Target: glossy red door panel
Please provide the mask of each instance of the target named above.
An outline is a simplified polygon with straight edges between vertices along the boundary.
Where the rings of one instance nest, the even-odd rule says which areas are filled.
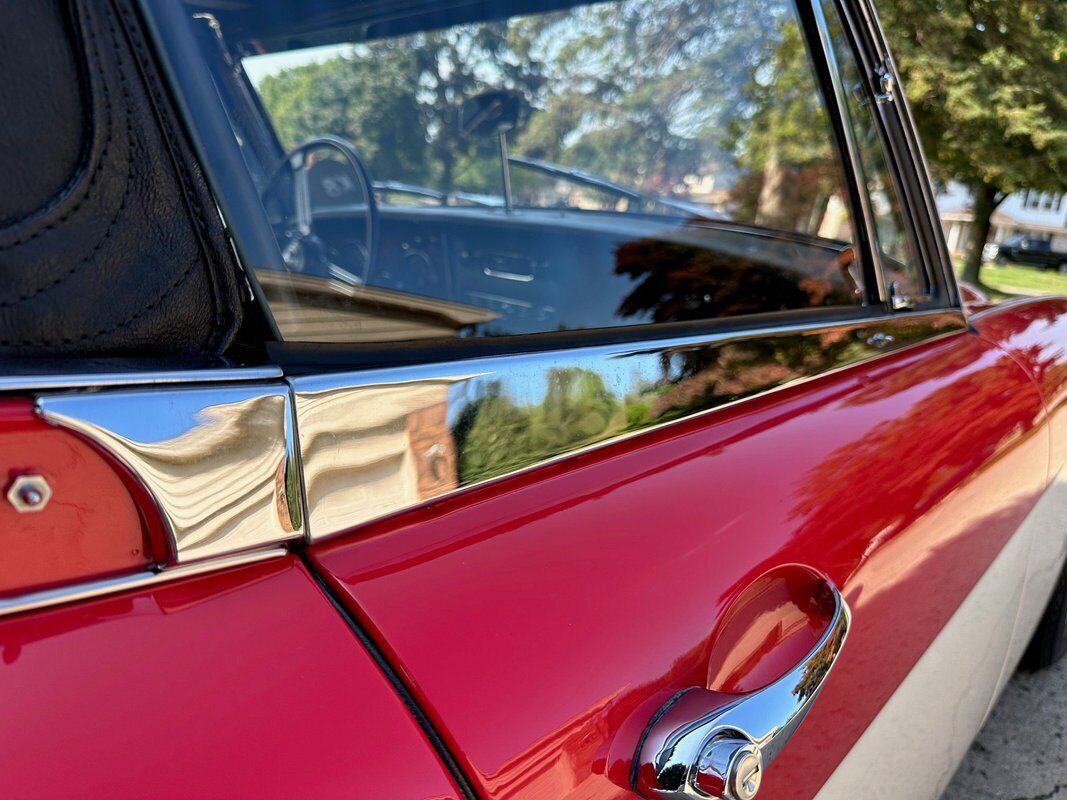
[[[985,339],[1000,345],[1014,356],[1030,373],[1041,389],[1051,418],[1052,438],[1051,470],[1054,475],[1067,465],[1067,298],[1061,297],[1020,299],[974,316],[973,324]]]
[[[772,617],[768,631],[790,629],[798,634],[781,638],[799,653],[810,640],[804,615],[789,607],[789,580],[778,589],[760,578],[794,563],[808,566],[840,586],[854,613],[851,637],[814,710],[765,778],[761,798],[812,797],[1016,529],[1045,485],[1049,442],[1038,391],[1011,357],[969,332],[745,403],[442,502],[313,549],[313,557],[390,656],[482,792],[492,798],[579,798],[591,800],[630,796],[618,783],[619,754],[631,751],[645,723],[666,698],[682,688],[719,682],[746,689],[746,652],[725,656],[712,646],[743,647],[744,636],[715,635],[754,597]],[[762,651],[754,646],[747,664],[759,664]]]
[[[0,620],[0,709],[0,782],[5,798],[51,798],[350,798],[417,800],[456,798],[456,791],[422,733],[394,691],[300,563],[289,557],[112,597]]]

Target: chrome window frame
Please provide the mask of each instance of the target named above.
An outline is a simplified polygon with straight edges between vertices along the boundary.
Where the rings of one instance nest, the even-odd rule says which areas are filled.
[[[897,86],[897,95],[893,110],[902,136],[906,143],[901,154],[922,198],[921,211],[919,205],[913,204],[912,213],[918,215],[917,226],[929,240],[927,256],[931,259],[931,266],[938,266],[939,277],[946,293],[945,302],[949,305],[962,307],[962,301],[937,207],[932,174],[917,128],[911,106],[903,87],[899,70],[887,42],[873,3],[868,0],[840,0],[857,3],[866,22],[869,35],[880,49]]]
[[[829,0],[834,4],[844,27],[850,50],[866,80],[866,91],[880,128],[881,139],[888,156],[891,175],[901,201],[901,208],[920,263],[915,266],[923,272],[930,287],[930,301],[914,307],[921,309],[961,307],[962,303],[937,211],[931,175],[899,73],[888,46],[871,0]],[[836,67],[826,21],[819,0],[809,0],[813,15],[817,18],[821,44],[834,72]],[[887,70],[893,82],[889,102],[875,102],[878,90],[879,69]],[[842,97],[838,102],[837,112],[847,126],[847,114]],[[853,177],[862,192],[862,172],[858,171]],[[872,239],[872,258],[878,259]]]
[[[870,317],[846,323],[789,324],[731,332],[393,367],[289,376],[295,400],[309,543],[329,539],[367,524],[478,487],[510,479],[546,465],[832,375],[858,364],[968,331],[967,319],[957,310],[936,310]],[[497,469],[465,477],[461,471],[464,446],[456,420],[476,418],[481,403],[501,398],[517,409],[522,403],[532,418],[549,415],[548,397],[566,380],[593,380],[595,400],[569,399],[589,404],[580,411],[626,421],[624,425],[605,424],[600,430],[555,431],[558,438],[551,449],[516,454],[502,441],[487,455],[503,461]],[[636,419],[630,414],[652,395],[661,406],[660,413]],[[439,424],[420,427],[420,418],[436,416]],[[730,364],[749,360],[736,375],[729,372]],[[391,461],[397,467],[383,478],[382,465]],[[672,393],[682,398],[672,405]]]
[[[818,0],[795,0],[805,31],[806,44],[813,60],[824,103],[837,139],[836,145],[840,155],[850,197],[854,226],[855,245],[864,268],[866,304],[891,311],[888,290],[877,252],[874,214],[863,177],[863,169],[854,132],[846,111],[844,89],[838,64],[834,54],[827,25]]]
[[[329,539],[383,518],[524,474],[547,465],[794,388],[879,359],[970,331],[961,310],[935,310],[830,321],[783,321],[754,328],[410,365],[290,376],[280,380],[277,368],[8,377],[0,382],[0,394],[35,395],[37,412],[48,423],[77,431],[126,465],[157,503],[171,535],[171,559],[151,570],[0,599],[0,616],[116,593],[283,555],[289,549]],[[564,433],[550,449],[512,456],[505,448],[503,464],[482,474],[462,476],[458,467],[463,451],[454,422],[490,395],[527,400],[527,406],[547,413],[549,393],[568,376],[599,382],[592,406],[579,394],[577,411],[604,414],[606,423],[596,431],[583,426]],[[232,536],[225,523],[214,529],[214,505],[193,513],[195,536],[182,540],[183,502],[203,481],[196,458],[223,459],[225,474],[261,474],[264,457],[277,464],[273,481],[257,482],[271,498],[252,507],[252,524],[241,518],[242,535]],[[281,399],[284,408],[267,415],[251,453],[245,448],[204,448],[218,432],[219,413],[253,399]],[[131,438],[123,416],[107,405],[113,400],[138,414],[157,415],[171,431],[163,462],[137,450],[140,443],[154,444],[154,434]],[[393,450],[384,454],[406,468],[383,481],[360,470],[360,463],[381,460],[382,453],[367,442],[395,433]],[[171,474],[159,469],[185,447],[194,468]],[[635,416],[630,413],[650,397],[661,406],[656,413]],[[245,482],[239,481],[234,503],[249,495]],[[439,481],[436,462],[453,474]],[[176,407],[183,423],[174,432]]]

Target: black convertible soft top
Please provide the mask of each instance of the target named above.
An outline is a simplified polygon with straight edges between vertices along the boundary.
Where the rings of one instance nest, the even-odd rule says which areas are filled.
[[[0,356],[5,370],[13,369],[10,359],[117,357],[182,359],[185,364],[213,363],[229,348],[242,321],[242,280],[213,202],[189,148],[130,0],[0,0],[0,229]]]

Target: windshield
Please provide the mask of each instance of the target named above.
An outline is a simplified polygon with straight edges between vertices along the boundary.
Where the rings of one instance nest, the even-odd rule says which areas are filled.
[[[447,205],[466,195],[504,202],[506,166],[515,205],[664,213],[672,208],[655,200],[675,201],[712,216],[814,233],[811,203],[822,200],[832,159],[819,108],[812,100],[806,52],[786,3],[600,2],[500,20],[446,26],[444,20],[464,17],[464,6],[426,2],[422,24],[442,26],[401,35],[289,50],[284,29],[243,47],[257,52],[239,57],[283,150],[325,133],[343,136],[361,151],[376,181],[407,184],[438,196]],[[777,102],[791,102],[810,119],[791,118],[788,147],[802,155],[798,179],[810,182],[787,207],[761,208],[751,186],[754,168],[771,153],[773,130],[742,130],[742,120],[774,125]],[[501,128],[463,129],[464,104],[488,93],[499,93],[512,102]],[[346,11],[354,18],[382,8],[353,2]],[[318,32],[323,39],[346,35],[352,26]],[[294,3],[289,23],[295,30],[303,20]],[[277,25],[285,26],[285,13],[276,8]],[[401,20],[395,27],[419,26],[419,21]],[[774,86],[782,77],[801,84]],[[501,156],[501,135],[506,139],[507,155]]]
[[[860,271],[851,248],[851,219],[833,134],[792,0],[627,0],[586,4],[547,0],[486,0],[480,3],[318,0],[205,2],[191,4],[193,22],[251,176],[266,208],[289,272],[304,276],[295,284],[261,276],[271,298],[285,285],[301,287],[302,296],[288,296],[275,313],[287,336],[365,338],[367,323],[349,331],[285,327],[314,291],[330,291],[380,310],[394,301],[411,314],[415,297],[433,299],[434,325],[379,332],[382,339],[421,335],[502,335],[685,320],[861,302]]]

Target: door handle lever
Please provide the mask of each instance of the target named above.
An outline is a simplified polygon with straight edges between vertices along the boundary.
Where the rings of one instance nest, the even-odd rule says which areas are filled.
[[[831,587],[835,604],[830,623],[817,644],[799,664],[767,687],[740,697],[694,687],[677,694],[656,714],[646,730],[636,753],[632,779],[635,790],[650,800],[752,800],[759,788],[764,770],[772,763],[809,711],[840,652],[850,625],[850,609],[836,587]]]

